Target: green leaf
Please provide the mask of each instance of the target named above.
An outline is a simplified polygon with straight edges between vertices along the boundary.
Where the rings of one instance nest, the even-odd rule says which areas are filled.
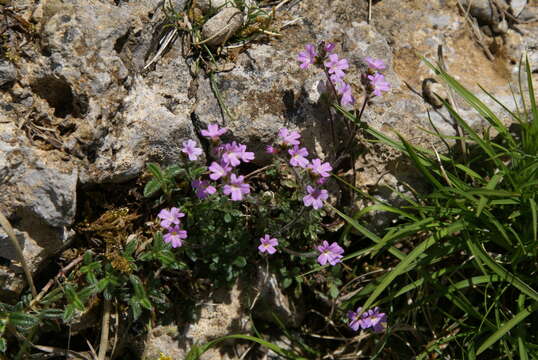
[[[39,319],[36,316],[20,312],[12,312],[10,315],[10,323],[23,330],[28,330],[39,323]]]
[[[533,305],[528,307],[521,311],[517,314],[511,319],[505,323],[496,331],[484,341],[477,351],[477,356],[483,352],[500,339],[509,331],[515,326],[517,325],[532,313],[538,309],[538,302],[535,302]]]
[[[72,304],[68,304],[65,309],[62,317],[64,322],[69,323],[69,322],[73,317],[75,314],[75,306]]]
[[[377,298],[390,284],[396,277],[407,270],[408,266],[439,240],[447,236],[465,228],[466,223],[460,220],[436,232],[411,251],[392,271],[385,276],[381,282],[375,289],[364,304],[363,309],[369,309]]]
[[[237,258],[236,259],[233,263],[235,266],[242,268],[246,266],[247,262],[246,258],[242,256],[241,256]]]
[[[535,200],[532,198],[530,199],[529,200],[529,204],[531,209],[532,219],[533,239],[535,244],[537,241],[538,223],[537,208]]]
[[[81,300],[74,289],[70,284],[68,284],[64,286],[66,296],[69,302],[74,305],[77,310],[84,311],[85,309],[83,302]]]
[[[0,352],[5,353],[7,349],[7,343],[5,339],[4,338],[0,338]]]
[[[60,309],[45,309],[40,312],[40,317],[44,319],[56,319],[61,318],[63,313],[65,312]]]
[[[381,243],[382,239],[363,226],[359,224],[356,220],[348,216],[337,209],[330,205],[329,205],[335,212],[350,224],[358,231],[376,243]],[[387,249],[390,253],[401,260],[406,256],[402,252],[392,246]]]
[[[156,179],[152,179],[145,185],[143,195],[144,193],[144,197],[150,197],[160,190],[161,186],[161,183]]]
[[[164,176],[161,169],[159,165],[155,163],[148,163],[147,166],[148,171],[157,179],[162,183],[164,180]]]
[[[536,301],[538,301],[538,292],[529,285],[497,263],[486,252],[483,248],[481,244],[474,243],[478,240],[473,239],[469,239],[467,242],[469,248],[475,257],[479,259],[487,265],[491,269],[500,277],[505,281],[509,283],[518,289],[523,293],[527,295]]]

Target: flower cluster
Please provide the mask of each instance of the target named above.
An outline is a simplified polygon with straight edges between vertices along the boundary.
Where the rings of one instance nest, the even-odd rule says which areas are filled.
[[[160,226],[164,228],[167,232],[163,238],[166,243],[171,243],[173,248],[182,247],[182,240],[187,239],[187,231],[180,228],[181,223],[180,219],[186,215],[177,208],[173,207],[170,209],[163,209],[158,213],[158,218],[161,219]]]
[[[330,175],[330,171],[332,171],[332,167],[329,162],[324,162],[318,158],[310,160],[306,157],[309,155],[307,148],[301,146],[300,140],[301,136],[297,131],[291,131],[286,128],[281,128],[278,134],[279,136],[277,144],[266,147],[267,153],[272,154],[287,153],[289,156],[289,164],[294,167],[306,170],[314,186],[310,185],[306,185],[306,194],[303,198],[304,205],[308,207],[310,206],[317,210],[323,208],[323,202],[327,200],[329,196],[327,190],[318,187],[324,184]]]
[[[386,68],[385,63],[379,59],[374,59],[370,57],[365,57],[364,61],[368,67],[368,74],[366,74],[366,78],[362,78],[366,80],[367,87],[367,91],[375,96],[381,96],[382,92],[386,92],[390,90],[390,84],[386,81],[384,75],[378,72]]]
[[[345,72],[349,67],[349,63],[347,59],[341,58],[336,54],[334,53],[335,45],[336,44],[330,42],[320,44],[318,51],[313,44],[307,44],[305,47],[305,51],[299,53],[297,60],[301,63],[300,68],[305,69],[312,65],[318,65],[323,68],[329,78],[331,84],[330,85],[340,97],[340,104],[344,107],[350,107],[355,103],[355,99],[352,94],[352,89],[350,85],[344,81]]]
[[[238,143],[234,141],[230,143],[221,143],[220,137],[227,132],[228,128],[221,128],[216,124],[210,124],[207,129],[201,131],[202,135],[210,139],[213,145],[213,154],[217,160],[212,162],[208,168],[209,172],[209,179],[215,181],[220,180],[223,193],[231,198],[232,201],[238,201],[243,200],[243,196],[250,193],[250,186],[244,182],[244,177],[233,173],[233,169],[239,166],[242,162],[246,163],[254,160],[254,153],[247,151],[246,145]],[[217,192],[217,184],[213,183],[207,180],[194,180],[191,184],[195,191],[196,197],[203,199]],[[188,155],[190,160],[196,160],[197,155],[201,154],[201,150],[195,147],[196,143],[192,140],[188,140],[184,144],[183,152]]]
[[[350,321],[349,325],[352,330],[356,331],[360,328],[364,329],[372,328],[376,333],[383,332],[386,327],[387,323],[387,317],[385,313],[380,312],[379,306],[364,312],[360,306],[355,313],[354,311],[348,311],[348,317]]]
[[[341,58],[334,52],[335,44],[330,42],[322,42],[317,50],[313,44],[307,44],[304,51],[300,52],[297,58],[302,69],[306,69],[311,65],[315,65],[321,67],[327,75],[331,86],[340,98],[340,103],[343,107],[348,108],[354,105],[355,101],[350,84],[346,83],[344,78],[349,67],[349,63],[347,59]],[[368,67],[368,72],[365,76],[367,89],[368,93],[377,96],[381,96],[383,92],[390,91],[390,85],[379,71],[385,69],[386,65],[382,60],[366,57],[364,60]]]

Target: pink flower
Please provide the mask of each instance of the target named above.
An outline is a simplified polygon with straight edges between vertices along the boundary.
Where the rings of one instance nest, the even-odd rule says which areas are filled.
[[[293,148],[288,150],[288,152],[291,156],[290,160],[290,164],[293,166],[298,166],[304,168],[308,165],[309,161],[304,157],[308,156],[308,152],[306,148],[299,148],[296,144]]]
[[[197,160],[198,156],[202,154],[202,149],[197,147],[197,143],[190,139],[188,140],[183,142],[183,147],[181,151],[186,154],[191,161]]]
[[[324,47],[325,51],[330,54],[331,53],[334,51],[336,45],[335,44],[335,43],[330,42],[326,42]]]
[[[344,70],[348,69],[349,65],[347,59],[339,59],[337,54],[330,54],[328,58],[330,59],[324,62],[324,64],[328,70],[329,74],[333,74],[337,77],[341,79],[345,76]]]
[[[318,157],[317,159],[313,159],[308,167],[309,170],[316,176],[325,177],[323,178],[328,177],[330,176],[329,172],[332,171],[332,167],[329,162],[322,163],[320,159]]]
[[[299,140],[301,136],[297,131],[291,131],[291,132],[286,128],[281,128],[279,131],[279,137],[281,138],[282,144],[283,146],[287,147],[291,146],[298,145],[300,144]]]
[[[380,96],[382,95],[382,91],[386,92],[390,90],[390,85],[385,79],[384,75],[377,73],[373,74],[375,75],[368,75],[368,79],[370,80],[370,86],[372,87],[373,91],[372,91],[375,96]]]
[[[266,252],[269,254],[274,254],[276,251],[275,246],[279,245],[278,244],[278,240],[276,238],[272,238],[267,233],[264,237],[260,238],[260,244],[258,248],[259,252],[261,253]]]
[[[370,57],[366,57],[364,60],[364,61],[368,66],[370,68],[376,70],[383,70],[387,67],[386,66],[383,60],[379,59],[374,59]]]
[[[179,225],[175,225],[175,226],[170,228],[168,233],[163,236],[164,241],[167,243],[171,243],[173,248],[181,247],[182,245],[182,239],[186,239],[187,237],[187,231],[183,230],[179,228]]]
[[[300,52],[297,58],[298,61],[301,62],[300,66],[302,69],[306,69],[310,65],[314,64],[317,53],[315,47],[311,44],[307,44],[305,47],[306,51]]]
[[[238,145],[234,140],[232,143],[225,144],[221,147],[222,153],[222,159],[224,163],[233,167],[239,166],[240,162],[240,156],[241,158],[240,151]]]
[[[315,209],[319,209],[323,207],[323,201],[328,200],[328,191],[324,189],[313,188],[312,186],[308,185],[307,188],[307,195],[303,197],[303,202],[306,207],[311,206]]]
[[[212,163],[208,168],[211,172],[210,176],[209,174],[210,179],[215,180],[217,180],[222,177],[226,177],[229,172],[231,171],[231,167],[230,167],[226,164],[222,165],[216,162],[212,162]]]
[[[250,189],[249,185],[244,183],[244,176],[236,176],[235,174],[231,174],[230,179],[230,183],[223,186],[223,193],[226,195],[230,195],[232,201],[239,201],[243,199],[243,195],[250,193]]]
[[[216,192],[216,188],[209,183],[208,181],[204,180],[193,180],[191,184],[195,190],[196,194],[196,195],[199,199],[203,199],[215,193]]]
[[[171,227],[172,224],[179,225],[180,223],[180,218],[184,217],[186,215],[177,208],[173,206],[170,210],[166,209],[162,209],[157,216],[162,220],[160,224],[163,228],[167,229],[167,228]]]
[[[266,146],[266,153],[269,154],[274,154],[278,153],[278,149],[270,145]]]
[[[218,124],[209,124],[207,130],[202,130],[201,133],[203,136],[211,138],[211,140],[215,141],[219,140],[219,137],[225,133],[226,133],[228,129],[226,128],[219,128]]]
[[[224,144],[220,146],[218,152],[222,154],[222,159],[225,164],[235,167],[239,165],[241,161],[245,162],[249,162],[254,159],[254,153],[246,151],[246,145],[242,144],[238,144],[234,141],[231,143]]]
[[[340,262],[343,257],[341,254],[345,252],[335,241],[330,246],[327,241],[323,241],[322,245],[316,247],[320,254],[317,259],[317,260],[320,265],[324,265],[328,262],[333,266]]]

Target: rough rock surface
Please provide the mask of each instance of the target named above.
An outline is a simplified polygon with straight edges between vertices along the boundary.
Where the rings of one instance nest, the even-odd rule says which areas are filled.
[[[142,358],[150,360],[157,359],[161,353],[174,359],[183,359],[193,344],[205,344],[207,341],[233,333],[244,333],[250,330],[249,318],[247,314],[248,310],[243,302],[243,292],[237,282],[231,290],[220,289],[200,305],[196,312],[196,319],[190,324],[167,326],[162,326],[155,329],[148,336]],[[209,350],[200,357],[201,360],[224,359],[235,359],[234,355],[221,347],[216,347]]]

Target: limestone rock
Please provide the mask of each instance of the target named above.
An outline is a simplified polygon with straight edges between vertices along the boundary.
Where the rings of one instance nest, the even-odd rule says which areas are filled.
[[[527,4],[527,0],[510,0],[510,7],[514,16],[518,17],[524,9]]]
[[[244,333],[249,331],[247,310],[243,302],[243,296],[239,284],[237,282],[231,290],[221,289],[216,292],[197,308],[198,317],[195,321],[185,326],[171,325],[157,327],[148,335],[142,359],[158,359],[161,353],[174,359],[184,359],[186,354],[194,344],[202,345],[216,338],[235,333]],[[200,357],[201,360],[221,359],[225,360],[236,359],[223,350],[218,346],[209,350]]]
[[[17,78],[17,72],[15,66],[10,62],[3,60],[5,61],[0,61],[0,87],[12,82]]]
[[[204,39],[209,46],[216,46],[220,45],[230,38],[240,29],[243,24],[243,14],[239,9],[232,7],[225,7],[207,21],[203,26],[202,31],[202,35]]]
[[[72,224],[75,214],[78,173],[76,168],[56,157],[56,154],[34,149],[20,131],[13,124],[0,122],[0,180],[2,191],[0,191],[0,210],[11,222],[31,271],[35,273],[46,259],[61,250],[72,236],[68,228]],[[16,254],[4,232],[0,230],[0,256],[9,262],[0,266],[0,286],[3,290],[2,296],[19,293],[22,289],[24,282]]]
[[[298,305],[284,293],[275,274],[267,272],[263,267],[258,267],[258,273],[257,288],[260,292],[260,296],[258,302],[254,308],[254,314],[257,318],[261,318],[265,321],[275,323],[274,314],[287,327],[299,327],[305,315],[303,306]]]
[[[195,5],[205,14],[209,13],[212,10],[218,10],[224,7],[229,7],[234,6],[233,0],[196,0]]]

